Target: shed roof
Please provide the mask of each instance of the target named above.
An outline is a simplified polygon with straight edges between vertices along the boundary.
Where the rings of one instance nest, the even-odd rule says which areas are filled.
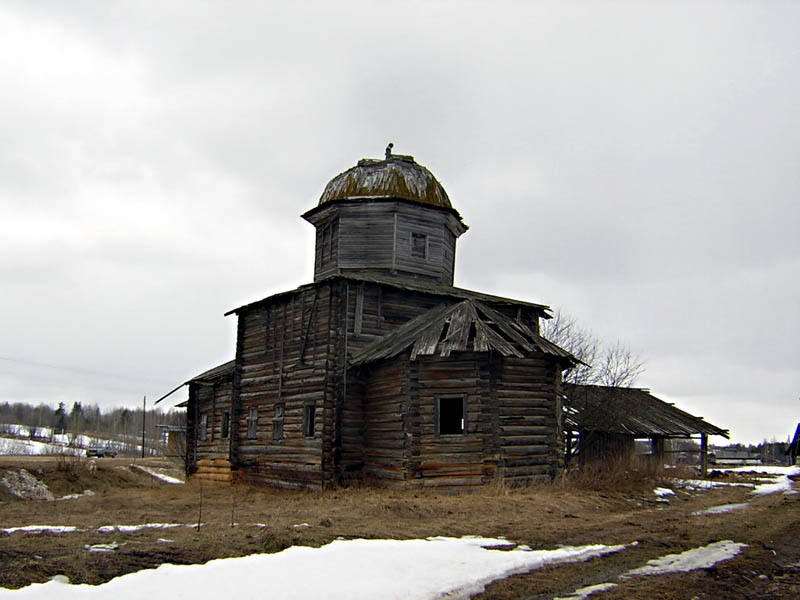
[[[232,375],[235,368],[235,360],[231,360],[206,371],[182,383],[156,400],[155,404],[159,403],[176,392],[184,386],[193,383],[209,383],[214,380]],[[187,401],[174,405],[177,407],[183,407],[187,405]]]
[[[436,307],[402,325],[391,333],[356,353],[349,364],[355,366],[394,356],[411,347],[411,361],[420,355],[449,356],[451,352],[481,352],[492,350],[507,356],[523,357],[533,353],[542,353],[561,358],[573,364],[576,359],[566,351],[540,336],[523,323],[505,316],[478,300],[471,298],[457,303]]]
[[[700,417],[689,414],[654,396],[647,389],[584,385],[573,385],[565,384],[564,388],[565,400],[565,429],[573,431],[599,431],[630,435],[637,437],[663,436],[668,437],[688,437],[695,434],[719,435],[729,438],[729,431],[711,424]]]
[[[206,382],[233,374],[235,366],[235,360],[231,360],[206,371],[192,378],[186,382],[186,384],[196,382]]]

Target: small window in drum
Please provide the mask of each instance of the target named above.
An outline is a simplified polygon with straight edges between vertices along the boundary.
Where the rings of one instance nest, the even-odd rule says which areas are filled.
[[[417,233],[411,233],[411,257],[425,259],[427,258],[427,237],[425,234]]]

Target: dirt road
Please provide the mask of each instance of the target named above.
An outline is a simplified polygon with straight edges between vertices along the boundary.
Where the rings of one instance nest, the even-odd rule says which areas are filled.
[[[0,530],[30,525],[71,526],[76,530],[62,533],[0,532],[0,586],[15,588],[63,574],[73,582],[100,583],[118,575],[168,562],[183,564],[204,562],[213,558],[277,551],[292,545],[323,545],[338,537],[389,538],[477,535],[491,537],[502,536],[535,549],[596,543],[626,545],[625,550],[586,562],[548,567],[494,583],[479,598],[555,598],[592,584],[614,583],[618,586],[591,597],[604,599],[619,598],[800,598],[800,494],[779,493],[756,497],[749,488],[729,486],[704,491],[676,489],[675,495],[660,497],[653,493],[654,483],[640,481],[603,490],[571,483],[511,491],[501,486],[460,495],[366,489],[337,490],[321,493],[295,492],[249,487],[202,487],[196,483],[172,486],[133,468],[129,459],[59,462],[55,458],[0,459],[0,474],[23,467],[47,484],[55,497],[82,494],[71,499],[46,502],[18,500],[0,489]],[[737,557],[710,567],[685,573],[623,578],[626,573],[654,559],[722,540],[748,544]],[[696,514],[712,506],[748,503],[729,513]],[[167,463],[147,459],[143,465],[169,470]],[[730,476],[739,483],[750,481],[753,476]],[[90,551],[99,544],[112,549],[105,552]],[[142,528],[118,526],[151,525]]]

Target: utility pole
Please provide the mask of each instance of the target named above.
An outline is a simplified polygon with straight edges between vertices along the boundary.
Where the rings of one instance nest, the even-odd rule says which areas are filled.
[[[142,427],[142,450],[141,455],[143,459],[145,456],[145,434],[146,428],[145,430],[146,422],[146,396],[143,397],[143,404]]]

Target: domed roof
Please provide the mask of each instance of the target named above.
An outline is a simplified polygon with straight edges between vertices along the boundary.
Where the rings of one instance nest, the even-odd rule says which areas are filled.
[[[385,160],[363,159],[355,166],[335,177],[326,185],[318,205],[343,200],[402,199],[454,210],[447,194],[443,187],[428,169],[416,163],[410,155],[392,155],[389,147]]]

